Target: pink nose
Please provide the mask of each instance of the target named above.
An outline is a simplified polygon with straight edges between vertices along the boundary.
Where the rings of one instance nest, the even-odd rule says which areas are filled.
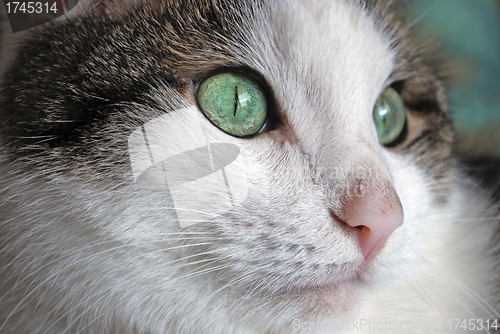
[[[378,254],[385,244],[385,243],[394,230],[402,225],[404,216],[402,212],[395,212],[387,214],[380,214],[371,209],[361,207],[348,217],[345,217],[345,223],[354,228],[355,233],[357,234],[359,246],[366,262]]]

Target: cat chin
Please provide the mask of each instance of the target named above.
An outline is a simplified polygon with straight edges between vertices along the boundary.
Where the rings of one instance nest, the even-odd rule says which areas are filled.
[[[307,286],[283,293],[286,295],[285,299],[290,299],[291,302],[297,305],[307,305],[307,313],[319,316],[333,316],[336,318],[353,317],[359,310],[364,296],[375,287],[383,287],[399,279],[393,275],[388,274],[381,270],[385,263],[377,258],[367,263],[363,263],[357,268],[356,273],[352,278],[347,278],[335,284],[326,284],[315,286]]]
[[[312,322],[317,323],[324,323],[340,321],[343,319],[350,319],[356,316],[362,308],[362,297],[366,291],[367,286],[359,280],[354,280],[341,283],[334,286],[327,286],[308,289],[298,292],[289,296],[289,299],[292,309],[299,308],[299,316],[289,322],[292,323],[308,323]]]

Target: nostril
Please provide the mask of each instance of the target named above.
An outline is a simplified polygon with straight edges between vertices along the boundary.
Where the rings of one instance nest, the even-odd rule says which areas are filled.
[[[361,252],[366,261],[370,260],[381,251],[390,235],[394,232],[395,229],[402,225],[404,217],[402,212],[397,212],[389,214],[379,214],[369,209],[365,209],[355,213],[343,220],[339,218],[336,214],[330,211],[332,218],[338,223],[346,226],[356,235]]]
[[[395,229],[402,225],[403,221],[403,212],[398,212],[387,214],[380,214],[368,209],[355,212],[355,213],[346,219],[345,223],[353,228],[352,230],[357,234],[358,244],[363,255],[367,261],[374,257],[381,251],[390,235],[394,232]]]
[[[338,194],[332,204],[332,208],[336,208],[335,212],[330,211],[333,219],[341,226],[345,226],[357,240],[359,249],[366,262],[373,258],[382,250],[388,239],[395,230],[402,225],[404,218],[402,205],[398,195],[391,183],[383,178],[375,178],[371,177],[362,179],[351,179],[349,187],[345,193]],[[355,192],[358,188],[362,190],[361,192]]]

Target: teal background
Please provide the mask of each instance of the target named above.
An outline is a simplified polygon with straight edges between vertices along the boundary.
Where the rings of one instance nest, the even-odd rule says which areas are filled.
[[[500,0],[409,0],[410,8],[417,21],[416,29],[422,29],[431,34],[437,39],[431,43],[439,43],[451,60],[450,65],[455,76],[449,87],[449,97],[455,128],[459,136],[470,138],[470,140],[478,140],[489,145],[486,151],[500,156]]]

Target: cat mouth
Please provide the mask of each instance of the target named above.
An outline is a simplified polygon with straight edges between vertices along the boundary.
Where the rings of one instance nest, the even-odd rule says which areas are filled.
[[[337,270],[334,272],[311,273],[312,281],[310,278],[301,282],[297,281],[295,285],[283,290],[285,293],[298,294],[305,294],[326,293],[344,289],[349,286],[361,286],[367,284],[363,278],[363,277],[368,268],[369,264],[362,262],[352,262],[354,263],[345,264],[342,270],[338,271],[339,267],[336,266]]]
[[[287,293],[285,298],[290,298],[294,304],[298,305],[302,308],[307,308],[304,310],[308,313],[317,315],[322,314],[342,313],[344,315],[349,315],[359,307],[358,300],[359,302],[365,284],[359,275],[355,275],[352,279],[343,281],[335,284],[313,285],[301,288]]]

